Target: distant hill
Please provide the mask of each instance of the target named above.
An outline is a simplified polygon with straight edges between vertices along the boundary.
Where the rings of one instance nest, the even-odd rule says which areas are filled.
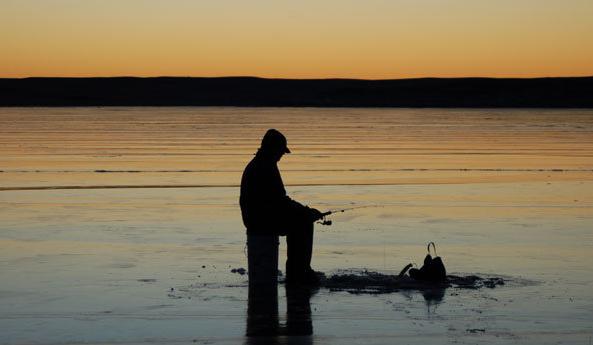
[[[328,79],[269,79],[250,77],[227,77],[215,78],[169,77],[139,78],[135,77],[112,77],[106,78],[42,78],[0,79],[0,106],[279,106],[302,107],[555,107],[593,107],[593,77],[540,78],[522,79],[475,78],[431,78],[384,80]]]

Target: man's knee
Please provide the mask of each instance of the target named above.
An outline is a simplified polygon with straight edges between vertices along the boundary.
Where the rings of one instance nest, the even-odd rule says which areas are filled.
[[[295,224],[291,225],[287,234],[288,237],[293,236],[300,237],[304,235],[311,234],[314,230],[314,224],[311,222],[302,222]]]

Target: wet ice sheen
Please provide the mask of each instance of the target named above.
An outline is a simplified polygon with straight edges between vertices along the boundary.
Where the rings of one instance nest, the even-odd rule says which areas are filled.
[[[333,215],[333,226],[316,228],[314,268],[329,273],[345,269],[374,271],[394,276],[407,262],[421,263],[427,241],[436,241],[447,268],[454,275],[502,276],[506,284],[492,289],[445,289],[442,294],[403,290],[371,295],[321,289],[310,299],[314,336],[306,341],[325,344],[448,343],[520,344],[589,343],[593,313],[593,232],[593,110],[489,109],[463,110],[455,109],[123,108],[3,108],[0,117],[0,344],[145,343],[243,343],[247,303],[247,277],[229,271],[246,266],[244,251],[245,236],[237,204],[240,175],[266,129],[274,126],[286,134],[292,152],[279,163],[290,195],[322,210],[361,206],[373,206]],[[285,291],[280,287],[278,295],[280,322],[285,314]],[[507,280],[532,281],[537,284],[510,284]],[[285,256],[285,244],[281,244],[280,263]],[[36,189],[67,186],[78,189]],[[90,185],[109,189],[84,189]]]

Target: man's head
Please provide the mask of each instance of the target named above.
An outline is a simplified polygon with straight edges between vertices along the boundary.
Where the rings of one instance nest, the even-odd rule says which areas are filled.
[[[285,136],[276,129],[269,129],[265,134],[262,140],[260,150],[268,154],[269,154],[277,160],[280,160],[283,154],[292,152],[287,148],[287,141]]]

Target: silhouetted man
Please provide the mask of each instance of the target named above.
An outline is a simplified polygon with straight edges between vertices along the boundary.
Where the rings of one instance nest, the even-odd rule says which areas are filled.
[[[245,169],[242,176],[240,202],[243,221],[247,229],[248,245],[249,277],[250,284],[259,282],[263,283],[267,282],[273,284],[277,282],[278,236],[287,236],[287,247],[286,280],[287,284],[295,283],[312,284],[318,283],[319,278],[310,266],[312,256],[313,236],[313,223],[323,216],[318,210],[303,205],[287,196],[277,164],[283,155],[290,152],[285,136],[275,129],[270,129],[265,133],[258,151]]]

